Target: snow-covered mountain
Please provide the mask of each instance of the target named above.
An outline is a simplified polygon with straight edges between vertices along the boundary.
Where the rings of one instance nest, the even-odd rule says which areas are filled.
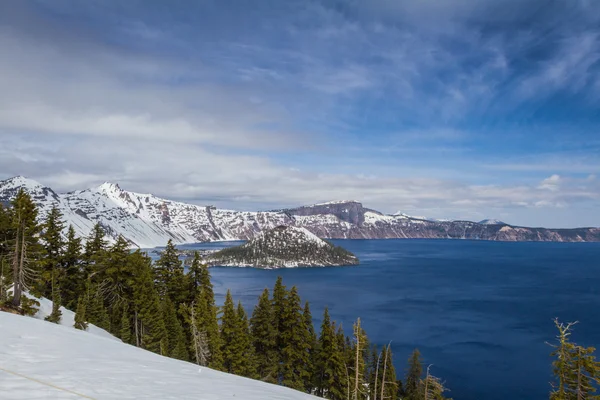
[[[479,220],[479,224],[488,225],[507,225],[507,224],[497,219],[485,219],[480,221]]]
[[[67,224],[72,224],[80,236],[87,236],[95,223],[100,223],[111,238],[122,235],[135,246],[144,247],[163,246],[170,239],[179,244],[206,241],[229,240],[248,240],[265,230],[282,225],[302,227],[321,238],[344,239],[432,238],[445,238],[520,241],[600,241],[600,228],[554,229],[516,227],[503,224],[486,224],[468,221],[432,220],[400,214],[388,215],[365,207],[358,201],[337,201],[295,208],[261,212],[250,212],[219,209],[214,207],[189,204],[160,198],[151,194],[142,194],[122,190],[117,184],[107,183],[89,189],[61,194],[33,180],[21,177],[0,181],[0,202],[9,202],[21,188],[30,193],[40,209],[40,219],[44,217],[55,203],[60,209]]]
[[[226,248],[210,255],[206,260],[211,265],[230,266],[253,267],[269,269],[277,268],[302,267],[340,266],[349,265],[355,265],[359,262],[356,256],[345,250],[321,239],[303,227],[285,226],[279,226],[260,233],[254,238],[240,246]]]
[[[169,358],[123,343],[113,337],[109,338],[44,321],[0,311],[0,398],[5,400],[46,399],[64,400],[81,398],[110,400],[133,399],[194,399],[287,400],[318,399],[307,394],[287,388],[217,371],[190,363]]]

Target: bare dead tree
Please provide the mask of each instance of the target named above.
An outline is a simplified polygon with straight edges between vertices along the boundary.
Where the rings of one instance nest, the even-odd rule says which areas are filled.
[[[195,302],[193,302],[190,307],[192,336],[197,364],[205,367],[208,363],[208,359],[210,356],[210,350],[208,346],[208,339],[207,335],[205,331],[200,331],[198,328],[195,316]]]
[[[378,356],[377,362],[376,365],[376,371],[375,378],[374,389],[373,394],[374,392],[374,396],[373,400],[377,400],[377,391],[378,377],[379,365],[381,357],[381,351]]]
[[[380,400],[384,400],[385,381],[386,374],[387,370],[387,360],[391,343],[391,342],[387,345],[387,350],[384,346],[385,355],[384,360],[384,366],[382,378],[381,393]]]

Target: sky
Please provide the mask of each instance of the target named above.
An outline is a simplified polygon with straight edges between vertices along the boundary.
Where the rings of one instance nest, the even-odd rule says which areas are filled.
[[[261,210],[347,199],[387,213],[401,212],[428,217],[478,220],[493,217],[512,224],[553,227],[600,226],[600,5],[594,0],[215,0],[209,1],[11,0],[0,2],[0,179],[22,174],[58,191],[80,190],[107,181],[119,183],[123,189],[194,203],[244,210]]]

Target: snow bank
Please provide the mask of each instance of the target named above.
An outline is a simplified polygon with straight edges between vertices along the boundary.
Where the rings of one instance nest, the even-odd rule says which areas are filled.
[[[128,399],[202,399],[211,400],[228,399],[251,400],[288,400],[317,399],[312,396],[286,388],[216,371],[189,363],[164,357],[123,343],[70,328],[31,318],[0,312],[0,398],[5,400],[44,399],[72,399],[82,398],[123,400]]]

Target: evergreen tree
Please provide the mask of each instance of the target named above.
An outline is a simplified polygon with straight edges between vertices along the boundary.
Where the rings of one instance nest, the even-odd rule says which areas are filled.
[[[424,398],[427,400],[447,400],[444,396],[444,392],[448,390],[445,387],[443,383],[440,379],[430,374],[430,367],[427,367],[425,379],[420,383],[423,388]]]
[[[384,346],[381,352],[377,352],[377,348],[374,348],[370,360],[370,374],[369,372],[370,379],[369,386],[371,393],[370,398],[377,399],[397,399],[399,390],[398,385],[398,381],[393,363],[393,357],[390,344],[389,346]]]
[[[52,311],[44,320],[55,323],[60,323],[62,313],[60,309],[61,303],[60,289],[58,285],[53,278],[52,291]]]
[[[194,271],[190,271],[190,282],[195,282],[195,289],[191,290],[197,292],[192,307],[194,307],[196,326],[192,328],[191,321],[188,322],[188,331],[192,332],[191,336],[200,335],[202,342],[206,342],[207,349],[203,352],[207,357],[208,364],[211,368],[221,370],[223,367],[223,360],[221,350],[221,337],[217,314],[218,308],[215,303],[213,287],[209,271],[207,265],[200,264],[198,259],[192,263],[195,264]],[[189,309],[182,314],[188,315],[188,321],[191,313],[189,307],[184,307]],[[192,342],[192,352],[197,352]]]
[[[317,386],[316,391],[316,395],[327,398],[331,400],[346,400],[346,387],[346,367],[344,361],[342,352],[339,346],[334,324],[331,322],[328,310],[329,309],[325,308],[318,342],[318,352],[316,355],[316,380]]]
[[[131,263],[135,272],[134,297],[134,332],[137,332],[136,337],[136,344],[144,348],[162,355],[168,355],[168,342],[167,333],[160,305],[160,298],[158,293],[154,284],[152,267],[150,259],[139,252],[132,253]]]
[[[551,355],[556,358],[552,365],[555,378],[555,382],[552,383],[552,391],[550,395],[550,400],[577,400],[600,399],[600,396],[594,395],[599,384],[600,386],[600,362],[596,361],[594,354],[595,349],[591,347],[586,348],[578,345],[570,341],[571,329],[574,323],[565,324],[561,323],[556,319],[555,324],[559,332],[557,336],[557,344],[552,346],[555,348]]]
[[[167,334],[167,338],[168,348],[167,353],[170,357],[185,360],[189,359],[189,355],[187,351],[187,346],[185,334],[180,322],[177,317],[177,313],[175,307],[170,299],[166,298],[163,302],[163,317],[165,322],[165,326]]]
[[[238,318],[230,291],[228,290],[223,308],[223,313],[221,323],[221,349],[223,357],[223,371],[234,374],[241,374],[243,370],[244,342],[241,336],[240,322]]]
[[[64,242],[62,238],[62,234],[64,227],[64,223],[62,220],[62,215],[55,204],[47,215],[45,222],[42,226],[43,230],[41,236],[44,252],[43,260],[41,264],[41,269],[40,278],[38,282],[37,292],[47,298],[53,297],[53,291],[52,286],[62,279],[62,268],[61,263],[64,247]]]
[[[9,209],[5,208],[0,202],[0,304],[4,303],[7,299],[8,295],[8,289],[12,282],[12,269],[10,263],[10,258],[9,254],[11,249],[10,242],[12,240],[14,235],[11,231],[12,217]]]
[[[105,253],[102,266],[97,271],[96,279],[100,282],[100,291],[102,296],[106,301],[109,308],[116,306],[122,306],[129,303],[133,298],[133,287],[135,284],[135,275],[130,262],[131,256],[128,243],[123,236],[119,235],[115,243]]]
[[[317,338],[314,327],[312,315],[310,309],[309,303],[305,301],[305,306],[303,312],[304,323],[307,329],[305,333],[306,335],[306,343],[308,344],[309,360],[308,367],[309,377],[305,383],[305,391],[308,393],[312,393],[316,386],[315,370],[317,347]]]
[[[63,267],[65,271],[61,286],[63,301],[66,308],[70,309],[74,309],[77,304],[79,294],[82,293],[85,287],[82,283],[85,279],[81,269],[81,239],[76,236],[75,230],[71,224],[68,230],[65,251],[63,255]]]
[[[10,256],[12,267],[13,293],[12,306],[18,308],[21,304],[21,298],[23,290],[26,290],[39,279],[39,259],[41,251],[40,245],[38,239],[41,228],[37,221],[38,210],[31,198],[25,191],[21,189],[12,202],[12,210],[11,214],[12,218],[11,225],[12,239]]]
[[[412,353],[408,361],[408,368],[405,380],[405,385],[404,387],[406,399],[411,400],[419,400],[423,398],[422,388],[421,385],[422,367],[421,358],[419,350],[415,349]]]
[[[274,320],[273,306],[269,298],[269,291],[265,287],[254,310],[250,321],[251,329],[251,336],[257,359],[257,376],[262,380],[271,383],[277,383],[278,360],[277,339],[277,330],[273,322]]]
[[[128,344],[132,344],[132,336],[131,321],[131,317],[129,311],[129,307],[126,306],[123,310],[121,318],[120,335],[119,333],[120,338],[123,342]]]
[[[87,330],[88,325],[86,318],[86,301],[83,295],[79,297],[76,310],[74,328],[82,330]]]
[[[82,262],[82,275],[89,281],[104,268],[104,262],[106,257],[107,247],[107,241],[105,238],[105,232],[99,223],[96,223],[86,240],[85,245]]]
[[[282,355],[282,385],[299,390],[304,390],[311,377],[308,367],[310,361],[309,356],[310,345],[307,341],[307,329],[302,313],[301,301],[295,286],[291,290],[285,305],[282,321],[281,343],[283,344]]]
[[[190,297],[188,280],[184,274],[184,268],[172,240],[169,240],[165,249],[161,254],[160,258],[156,261],[154,270],[156,275],[156,280],[158,285],[159,293],[163,299],[166,295],[176,304],[184,304]]]
[[[239,331],[241,346],[243,349],[243,355],[241,360],[240,375],[255,379],[257,378],[256,363],[256,357],[252,343],[249,326],[249,323],[246,311],[243,307],[241,302],[238,302],[236,313],[239,323]]]
[[[368,343],[366,334],[361,325],[360,317],[358,318],[354,325],[353,330],[354,339],[352,347],[352,373],[350,376],[351,380],[352,396],[352,400],[366,400],[368,394],[365,388],[366,366],[365,360],[368,353]]]

